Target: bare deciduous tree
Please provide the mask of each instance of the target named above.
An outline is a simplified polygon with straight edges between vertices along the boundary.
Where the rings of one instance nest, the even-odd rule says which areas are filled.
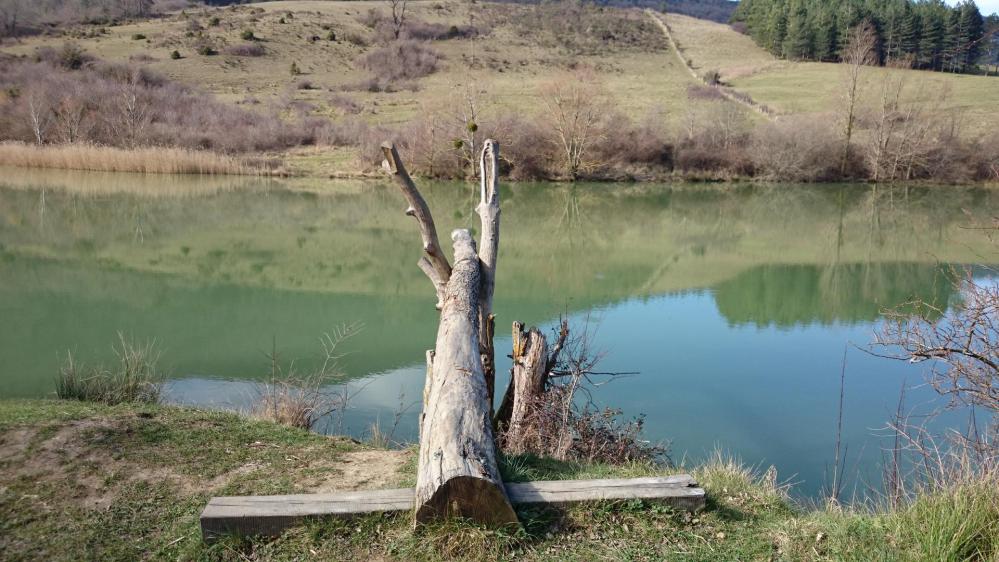
[[[132,72],[129,81],[121,86],[115,101],[117,110],[109,124],[117,137],[121,139],[125,146],[133,147],[137,145],[142,131],[148,124],[150,119],[148,103],[140,97],[141,90],[140,83],[140,76],[137,70]]]
[[[30,13],[32,5],[28,0],[2,0],[0,3],[0,37],[16,35],[17,31],[18,25],[30,19]]]
[[[64,94],[52,110],[56,129],[60,141],[66,143],[74,143],[86,138],[86,132],[89,115],[92,110],[90,101],[77,90]]]
[[[488,88],[475,85],[481,81],[471,80],[464,84],[453,84],[451,90],[452,94],[448,106],[448,112],[456,126],[456,137],[453,142],[465,165],[467,175],[474,175],[481,150],[483,122],[484,115],[492,105],[491,99],[487,99]]]
[[[389,2],[392,20],[392,31],[395,39],[399,39],[403,28],[405,25],[408,0],[388,0]]]
[[[951,398],[955,403],[982,407],[999,414],[999,285],[977,282],[968,271],[954,281],[962,297],[961,302],[949,309],[936,303],[917,301],[886,312],[887,322],[876,334],[875,344],[890,350],[887,356],[915,363],[930,361],[929,383],[940,393]]]
[[[862,72],[865,67],[876,63],[877,34],[872,24],[866,21],[850,31],[847,44],[842,55],[845,71],[843,83],[844,112],[844,144],[841,159],[840,172],[845,175],[849,157],[856,119],[861,89]]]
[[[570,179],[576,179],[582,171],[590,170],[595,167],[595,162],[589,159],[589,151],[603,133],[601,125],[607,113],[607,95],[592,73],[585,72],[558,78],[544,85],[541,91],[542,99],[546,110],[547,126],[562,156],[564,174]]]
[[[37,144],[43,144],[46,140],[49,129],[52,123],[52,111],[51,104],[44,92],[40,92],[33,90],[26,93],[26,102],[29,124]]]

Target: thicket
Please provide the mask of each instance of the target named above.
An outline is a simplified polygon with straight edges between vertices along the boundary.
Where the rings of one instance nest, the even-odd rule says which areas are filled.
[[[777,56],[800,60],[839,61],[847,44],[850,31],[866,21],[872,25],[877,36],[876,57],[880,63],[889,64],[905,60],[915,68],[953,72],[975,72],[984,57],[993,56],[994,44],[986,36],[986,21],[973,1],[964,0],[952,8],[940,0],[883,0],[876,2],[857,0],[742,0],[733,17],[733,21],[741,23],[758,44]]]
[[[337,125],[340,139],[360,146],[367,165],[374,167],[381,162],[380,137],[393,138],[405,152],[412,171],[427,177],[456,178],[473,176],[475,159],[471,156],[487,137],[497,139],[502,147],[502,173],[513,180],[563,179],[640,180],[675,178],[712,181],[745,178],[795,182],[925,180],[943,182],[999,181],[999,136],[969,139],[961,136],[959,113],[945,109],[946,94],[931,94],[929,84],[908,84],[904,77],[886,78],[878,100],[865,99],[858,103],[855,138],[847,147],[843,137],[843,116],[834,113],[803,116],[783,116],[777,121],[757,122],[741,107],[715,94],[706,86],[691,87],[687,112],[672,126],[656,111],[635,119],[615,110],[613,95],[584,73],[556,78],[539,91],[542,109],[534,115],[505,111],[480,90],[455,88],[450,97],[433,106],[426,106],[417,119],[393,129]],[[902,102],[903,97],[921,101]]]
[[[320,119],[282,119],[276,107],[252,111],[232,106],[140,67],[96,60],[73,45],[39,51],[35,58],[0,61],[0,141],[18,141],[36,144],[89,143],[115,147],[168,146],[231,153],[243,153],[282,149],[316,142],[317,137],[324,136],[328,121]]]

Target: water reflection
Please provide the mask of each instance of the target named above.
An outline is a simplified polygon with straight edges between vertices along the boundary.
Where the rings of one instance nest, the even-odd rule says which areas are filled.
[[[797,473],[816,490],[829,454],[843,346],[868,342],[880,309],[917,297],[945,306],[955,300],[944,274],[951,264],[999,262],[989,241],[965,225],[988,218],[998,206],[994,190],[831,186],[516,185],[503,187],[503,228],[495,307],[501,327],[516,319],[547,326],[561,314],[600,322],[597,345],[608,352],[608,368],[643,373],[606,387],[600,398],[632,415],[646,413],[651,437],[674,440],[677,453],[701,454],[717,442],[755,462],[774,462],[785,474]],[[42,396],[50,393],[60,354],[72,348],[77,357],[107,361],[117,331],[160,342],[172,379],[170,397],[181,402],[244,409],[253,397],[253,383],[268,373],[265,355],[273,346],[304,370],[318,357],[320,335],[341,323],[364,322],[365,330],[351,341],[343,366],[351,385],[366,384],[345,424],[359,435],[377,418],[387,422],[398,407],[400,391],[416,400],[422,391],[422,351],[432,345],[437,322],[430,285],[415,266],[419,237],[394,188],[380,183],[257,180],[252,178],[181,180],[33,171],[30,177],[5,176],[0,184],[0,316],[0,352],[5,360],[0,372],[4,396]],[[847,426],[854,451],[890,416],[901,380],[919,378],[910,367],[859,356],[850,360]],[[441,231],[475,226],[472,188],[459,183],[426,184],[425,192]],[[413,437],[415,410],[403,418],[400,436]],[[498,350],[510,347],[507,337],[496,342]]]

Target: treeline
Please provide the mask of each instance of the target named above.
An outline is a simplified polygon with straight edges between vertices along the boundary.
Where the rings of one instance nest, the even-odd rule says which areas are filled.
[[[880,64],[904,65],[922,69],[953,72],[974,72],[995,45],[986,34],[987,23],[995,25],[994,21],[986,22],[973,0],[965,0],[951,8],[941,0],[742,0],[733,17],[757,43],[777,56],[799,60],[840,61],[850,30],[867,21],[874,29],[877,37],[876,56]]]

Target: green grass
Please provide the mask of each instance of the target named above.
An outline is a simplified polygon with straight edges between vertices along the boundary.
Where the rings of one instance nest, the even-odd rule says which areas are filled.
[[[80,401],[0,401],[0,558],[7,560],[132,560],[136,559],[205,560],[509,560],[992,560],[999,554],[999,489],[994,482],[973,482],[927,497],[900,511],[824,509],[810,511],[793,507],[771,473],[757,473],[722,455],[691,472],[708,491],[709,505],[701,514],[689,514],[638,501],[597,503],[565,509],[534,507],[519,509],[523,530],[500,532],[461,522],[451,522],[412,531],[409,514],[375,515],[344,521],[315,521],[270,540],[231,536],[209,546],[201,541],[197,518],[209,496],[223,494],[261,494],[305,492],[317,474],[337,472],[337,459],[360,445],[226,413],[150,405],[103,406]],[[649,466],[611,467],[564,463],[527,456],[504,460],[503,473],[510,479],[630,476],[663,472]],[[412,453],[400,471],[398,486],[412,479],[415,463]]]
[[[796,62],[776,59],[754,43],[750,37],[737,33],[727,25],[671,14],[667,19],[686,57],[692,61],[696,71],[718,70],[723,81],[784,115],[837,113],[842,106],[844,66],[836,63]],[[994,110],[999,104],[999,77],[972,76],[911,70],[893,70],[872,67],[865,70],[862,86],[862,112],[880,103],[881,85],[887,75],[903,75],[907,84],[902,102],[916,102],[931,107],[942,92],[948,92],[940,110],[959,113],[958,124],[966,137],[973,137],[994,132],[999,126],[999,117]]]

